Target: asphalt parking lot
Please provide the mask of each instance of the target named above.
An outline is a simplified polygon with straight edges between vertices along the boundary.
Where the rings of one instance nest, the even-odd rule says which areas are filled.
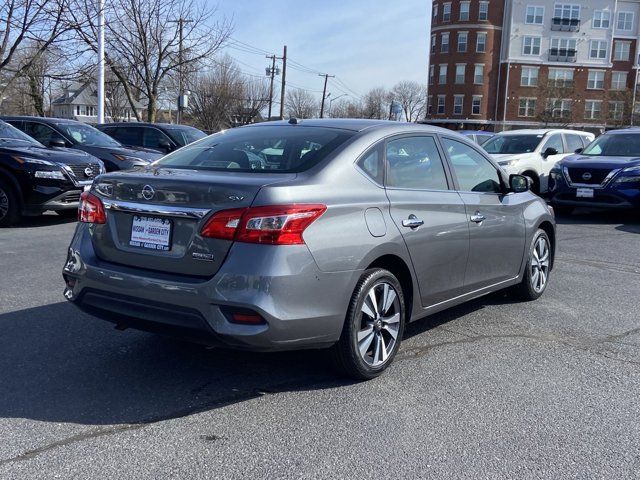
[[[0,478],[633,478],[640,472],[640,226],[636,215],[584,212],[558,219],[559,255],[547,292],[534,303],[515,303],[503,294],[490,296],[410,325],[397,360],[382,377],[363,384],[336,379],[323,352],[255,354],[210,350],[131,330],[123,332],[79,312],[62,299],[61,267],[74,224],[50,214],[16,227],[0,231]]]

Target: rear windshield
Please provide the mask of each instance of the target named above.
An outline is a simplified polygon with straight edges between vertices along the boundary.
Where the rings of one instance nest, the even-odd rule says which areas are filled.
[[[640,134],[636,133],[630,133],[626,134],[609,134],[601,136],[588,145],[582,153],[585,155],[596,156],[610,156],[633,157],[640,156]]]
[[[345,141],[353,136],[353,132],[342,130],[316,127],[288,126],[282,125],[241,128],[224,131],[208,137],[174,152],[157,161],[152,165],[176,168],[201,169],[220,171],[235,171],[267,173],[272,172],[284,173],[305,171],[320,162]]]
[[[494,136],[489,140],[482,144],[482,146],[489,154],[520,154],[533,152],[543,139],[543,135],[534,134],[518,135],[509,134],[511,135],[498,135]]]

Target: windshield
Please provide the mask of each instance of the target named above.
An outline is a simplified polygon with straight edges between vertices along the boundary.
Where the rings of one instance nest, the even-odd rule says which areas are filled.
[[[543,135],[527,134],[517,135],[508,135],[496,135],[481,145],[489,154],[520,154],[533,152],[543,139]]]
[[[219,171],[229,170],[261,173],[300,172],[310,168],[325,158],[335,149],[352,136],[353,132],[342,130],[314,127],[265,126],[233,129],[210,136],[170,154],[155,162],[152,166],[162,166],[176,168],[201,169]]]
[[[5,122],[0,120],[0,140],[6,143],[11,143],[17,141],[28,143],[33,146],[41,147],[44,148],[44,146],[31,137],[27,135],[18,129],[9,124]]]
[[[170,136],[179,146],[183,146],[189,144],[206,137],[205,133],[193,127],[183,127],[179,128],[170,128],[166,130]]]
[[[596,156],[610,156],[633,157],[640,156],[640,134],[636,133],[627,133],[623,134],[606,134],[599,137],[586,147],[582,153],[585,155]]]
[[[78,123],[58,123],[57,127],[64,132],[64,134],[78,144],[89,146],[108,147],[121,147],[122,145],[111,137],[89,125]]]

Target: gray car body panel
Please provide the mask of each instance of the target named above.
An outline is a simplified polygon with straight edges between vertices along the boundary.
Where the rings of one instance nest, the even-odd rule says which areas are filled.
[[[326,347],[338,340],[352,293],[363,272],[382,257],[404,263],[410,272],[413,294],[410,319],[415,320],[468,300],[518,283],[523,278],[529,244],[543,221],[554,235],[555,225],[553,215],[542,199],[529,192],[496,194],[457,191],[455,177],[446,163],[447,173],[453,189],[445,191],[386,189],[364,174],[355,164],[362,154],[377,143],[401,135],[447,136],[472,147],[495,166],[506,185],[508,177],[477,145],[461,136],[437,127],[393,122],[346,120],[318,120],[290,126],[287,122],[270,122],[266,128],[303,128],[307,125],[354,130],[355,135],[325,159],[307,171],[293,175],[273,175],[274,182],[258,181],[259,174],[252,174],[256,186],[255,197],[249,201],[252,206],[298,203],[324,203],[328,210],[304,231],[305,245],[273,246],[228,242],[225,256],[212,270],[197,278],[186,274],[189,269],[165,272],[163,263],[171,254],[153,252],[138,256],[136,261],[127,260],[127,252],[96,237],[104,226],[79,224],[69,250],[69,257],[63,273],[76,279],[75,285],[66,292],[67,298],[82,307],[85,292],[100,291],[196,310],[222,342],[235,347],[262,350]],[[221,311],[224,306],[246,307],[259,312],[267,321],[266,325],[252,326],[229,323]],[[425,225],[415,230],[402,227],[402,221],[411,211],[425,220]],[[219,185],[225,173],[195,174],[199,181]],[[477,209],[488,218],[481,225],[468,221]],[[94,185],[127,177],[107,174],[97,180]],[[115,250],[108,260],[99,252],[106,246]],[[91,313],[116,322],[112,315],[101,314],[94,309]],[[202,242],[195,227],[189,231],[197,241]],[[205,215],[193,225],[201,227],[209,216]],[[237,174],[238,185],[246,185],[243,175]],[[150,168],[149,183],[159,173]]]

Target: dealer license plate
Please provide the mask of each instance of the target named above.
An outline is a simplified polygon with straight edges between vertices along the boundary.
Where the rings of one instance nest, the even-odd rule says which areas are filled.
[[[132,246],[155,250],[166,251],[170,250],[171,232],[172,226],[171,221],[167,219],[139,216],[134,216],[132,224],[131,235],[129,244]]]
[[[577,188],[576,193],[576,197],[587,198],[593,198],[594,196],[594,190],[590,188]]]

